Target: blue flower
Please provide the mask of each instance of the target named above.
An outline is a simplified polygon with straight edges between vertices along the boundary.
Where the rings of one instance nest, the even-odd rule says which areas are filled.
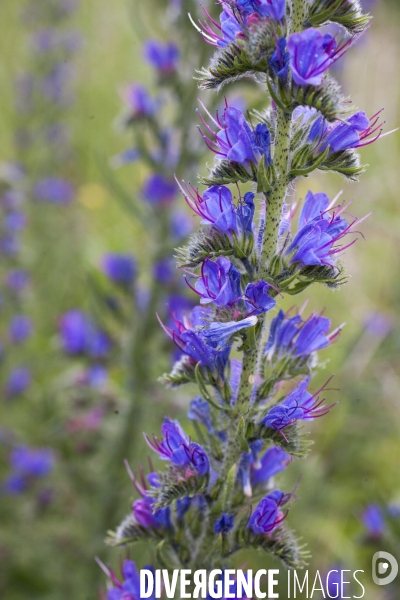
[[[31,320],[28,316],[24,315],[15,315],[12,319],[9,326],[9,334],[11,342],[17,344],[21,343],[28,339],[32,333],[32,324]]]
[[[270,132],[265,124],[258,124],[255,129],[252,129],[246,120],[242,112],[236,108],[227,105],[221,121],[217,115],[216,121],[208,114],[214,125],[219,131],[215,132],[208,126],[200,114],[200,118],[203,124],[214,139],[210,139],[200,130],[208,148],[216,154],[216,158],[221,160],[225,159],[245,166],[249,166],[250,162],[255,163],[262,159],[268,165],[271,159],[270,152]]]
[[[248,528],[252,530],[255,534],[263,535],[270,534],[285,518],[280,508],[287,500],[287,496],[278,490],[264,497],[259,503],[253,512],[248,523]]]
[[[284,18],[285,12],[286,0],[236,0],[236,4],[247,14],[257,13],[261,16],[280,21]]]
[[[129,115],[131,118],[144,117],[150,117],[154,115],[158,108],[159,104],[156,100],[151,97],[148,91],[144,86],[137,84],[131,84],[126,86],[122,94],[122,99],[127,106],[129,111]]]
[[[142,192],[144,198],[149,204],[156,205],[168,204],[173,201],[177,194],[177,188],[174,182],[159,174],[152,174],[145,182]]]
[[[101,330],[96,328],[89,317],[79,310],[75,309],[64,314],[60,322],[60,330],[61,338],[64,350],[67,354],[75,355],[80,354],[87,354],[94,358],[102,358],[109,352],[111,345],[110,341],[106,333]]]
[[[379,505],[375,504],[370,504],[365,510],[362,515],[362,520],[367,532],[370,537],[376,539],[382,537],[385,531],[386,527],[384,519],[383,513]]]
[[[251,483],[254,485],[258,485],[267,482],[272,477],[284,470],[292,458],[280,448],[275,446],[268,449],[264,454],[260,461],[258,468],[254,468],[251,473]]]
[[[73,186],[69,182],[64,179],[53,177],[49,177],[37,181],[34,187],[34,195],[37,200],[52,202],[56,204],[62,204],[62,205],[70,203],[75,197],[75,191]]]
[[[123,579],[121,583],[113,572],[105,569],[109,576],[114,587],[108,590],[107,595],[107,600],[140,600],[142,599],[139,573],[134,562],[127,559],[123,562],[122,571]],[[155,596],[152,593],[149,600],[154,600]]]
[[[309,28],[300,33],[295,33],[290,36],[288,43],[288,49],[290,56],[290,62],[293,78],[296,84],[301,85],[308,85],[319,86],[322,82],[323,76],[326,70],[337,60],[342,56],[349,46],[351,42],[347,42],[339,46],[334,38],[329,34],[323,34],[317,29]]]
[[[53,451],[48,448],[40,448],[32,449],[25,446],[19,446],[12,451],[10,459],[10,464],[14,471],[20,474],[28,476],[39,477],[47,476],[52,471],[54,467],[55,460]]]
[[[190,401],[190,409],[187,415],[190,420],[196,421],[202,424],[206,428],[209,433],[212,433],[214,429],[212,424],[212,420],[210,408],[210,405],[199,396]]]
[[[232,514],[230,515],[226,513],[222,513],[221,517],[215,522],[214,527],[214,532],[217,534],[226,534],[233,529],[235,516]]]
[[[230,338],[240,331],[254,326],[257,322],[257,316],[251,316],[239,321],[235,321],[222,323],[216,322],[212,323],[208,328],[204,328],[203,335],[208,345],[214,348],[223,348],[228,345]]]
[[[219,257],[215,262],[210,259],[206,259],[202,264],[201,275],[197,280],[193,290],[201,296],[200,304],[206,304],[213,303],[218,306],[231,306],[238,300],[241,295],[240,280],[241,278],[240,273],[234,265],[225,257]]]
[[[284,311],[280,310],[278,314],[273,320],[271,324],[270,335],[266,348],[266,353],[270,359],[275,355],[278,359],[289,354],[296,358],[306,356],[320,349],[327,347],[331,341],[335,338],[338,332],[333,332],[329,335],[327,335],[330,328],[330,320],[320,315],[313,314],[304,322],[299,314],[292,317],[285,317]]]
[[[310,130],[309,136],[309,140],[314,142],[318,151],[323,152],[329,145],[330,153],[343,151],[349,149],[362,147],[370,144],[377,140],[380,136],[382,131],[382,123],[379,122],[380,111],[370,119],[366,115],[364,111],[359,111],[349,118],[343,121],[337,121],[330,125],[322,116],[318,117],[314,122]]]
[[[164,437],[160,442],[154,435],[152,442],[146,435],[145,438],[148,444],[153,450],[157,452],[162,460],[169,460],[174,466],[182,468],[191,466],[198,475],[203,476],[209,472],[210,466],[209,460],[207,455],[203,448],[198,444],[190,441],[190,439],[181,427],[178,421],[173,421],[165,417],[162,427],[162,433]]]
[[[213,225],[220,231],[224,233],[237,232],[236,215],[232,194],[229,188],[225,186],[213,186],[206,190],[202,195],[192,186],[183,188],[181,185],[180,188],[188,204],[192,210],[202,218],[201,224],[206,225]]]
[[[129,254],[108,253],[103,258],[102,263],[103,269],[108,278],[115,283],[124,286],[130,286],[136,278],[136,263],[134,257]]]
[[[170,224],[171,235],[176,239],[180,240],[187,237],[191,232],[193,228],[193,222],[191,216],[184,210],[176,209],[172,212]]]
[[[29,275],[24,270],[20,269],[12,269],[7,273],[5,281],[6,285],[11,289],[16,292],[21,292],[29,283]]]
[[[30,387],[31,383],[31,374],[29,369],[25,367],[15,367],[10,373],[5,383],[5,394],[7,398],[13,398],[17,397],[21,395]]]
[[[266,312],[272,309],[276,305],[276,301],[269,295],[268,291],[271,287],[264,281],[262,280],[256,283],[249,283],[245,289],[244,298],[248,312],[253,315],[258,315]]]
[[[340,215],[347,207],[340,207],[329,209],[330,203],[329,198],[324,194],[313,194],[309,191],[306,196],[305,202],[299,220],[299,230],[286,252],[291,258],[291,263],[300,262],[304,265],[335,265],[335,255],[344,250],[349,246],[335,248],[335,244],[350,232],[357,219],[349,225]],[[332,215],[328,212],[332,210]]]
[[[277,77],[282,80],[286,80],[288,75],[290,56],[286,49],[286,38],[280,38],[276,44],[276,48],[274,52],[268,62],[269,66]]]
[[[327,406],[322,405],[323,400],[320,401],[316,395],[312,395],[306,390],[309,382],[309,377],[298,385],[282,402],[270,409],[266,416],[260,421],[267,427],[279,431],[299,420],[312,420],[315,418],[323,416],[329,412],[333,405]]]
[[[157,40],[148,40],[144,46],[144,56],[148,63],[163,74],[168,74],[176,70],[180,54],[178,46],[172,42],[163,43]]]

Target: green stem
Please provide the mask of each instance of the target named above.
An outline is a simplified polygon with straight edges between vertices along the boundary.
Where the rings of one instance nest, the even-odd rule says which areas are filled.
[[[291,29],[291,33],[303,31],[304,27],[307,17],[307,4],[306,0],[292,0],[292,12]]]
[[[268,268],[268,263],[275,253],[276,249],[281,218],[282,207],[286,194],[289,181],[289,159],[290,143],[291,113],[278,109],[277,114],[277,121],[274,160],[274,164],[276,175],[276,180],[272,190],[266,197],[267,204],[266,208],[264,237],[263,242],[260,260],[260,278],[264,277]]]

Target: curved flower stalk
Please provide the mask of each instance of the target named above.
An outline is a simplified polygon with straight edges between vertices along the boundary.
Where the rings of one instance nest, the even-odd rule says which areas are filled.
[[[346,27],[353,43],[370,19],[359,11],[359,2],[304,2],[300,0],[230,1],[221,3],[221,17],[198,26],[205,40],[218,47],[209,67],[201,73],[201,86],[214,88],[245,75],[266,82],[271,106],[264,112],[248,116],[228,106],[214,119],[206,110],[201,125],[206,144],[216,155],[209,174],[201,180],[206,190],[182,183],[181,189],[188,204],[202,220],[200,229],[177,254],[188,283],[200,297],[199,306],[164,328],[182,353],[171,373],[163,375],[162,381],[173,388],[189,382],[197,384],[199,395],[191,402],[188,415],[196,435],[192,439],[176,421],[165,420],[162,428],[163,438],[147,442],[168,467],[158,470],[157,482],[148,489],[154,518],[160,509],[170,509],[168,527],[144,527],[134,510],[109,539],[112,544],[123,545],[146,539],[157,545],[156,568],[224,568],[237,550],[256,547],[278,556],[288,568],[301,568],[306,557],[291,530],[290,504],[296,499],[295,492],[275,488],[274,477],[290,465],[291,461],[307,455],[310,443],[301,423],[326,416],[335,404],[324,398],[329,380],[319,391],[311,380],[318,366],[318,356],[336,342],[340,332],[322,312],[303,316],[303,310],[292,309],[286,313],[279,307],[282,296],[296,295],[318,282],[334,288],[345,281],[339,258],[360,234],[357,220],[348,211],[349,205],[332,201],[323,193],[308,192],[298,217],[288,198],[297,178],[316,169],[333,170],[353,180],[361,169],[356,151],[370,135],[373,142],[378,136],[376,117],[370,120],[361,112],[345,116],[346,104],[327,70],[348,48],[317,29],[330,20]],[[253,191],[244,193],[243,183],[253,182]],[[247,209],[248,219],[243,222],[243,209]]]

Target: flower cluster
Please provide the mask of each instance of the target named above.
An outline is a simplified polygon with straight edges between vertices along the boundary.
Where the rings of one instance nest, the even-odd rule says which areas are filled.
[[[327,415],[334,405],[321,397],[326,385],[316,391],[311,379],[318,366],[318,352],[327,348],[338,336],[341,328],[332,329],[330,319],[315,310],[304,320],[301,310],[280,308],[281,297],[298,294],[314,283],[337,284],[337,255],[351,245],[357,221],[348,212],[348,205],[336,205],[323,193],[308,192],[299,215],[296,234],[291,231],[297,208],[287,200],[296,178],[317,168],[341,172],[353,180],[360,167],[355,149],[377,138],[379,113],[370,120],[362,111],[344,120],[344,99],[326,71],[347,51],[367,22],[355,11],[347,11],[347,2],[330,3],[323,13],[302,0],[292,0],[290,8],[284,0],[229,0],[219,3],[221,11],[219,22],[206,12],[208,21],[199,27],[203,37],[217,48],[209,69],[201,72],[201,86],[215,88],[244,75],[267,81],[272,102],[269,110],[246,114],[229,103],[215,117],[203,106],[200,131],[207,147],[216,155],[209,175],[200,179],[199,188],[184,182],[179,185],[187,204],[201,220],[201,229],[191,235],[187,246],[178,250],[179,266],[183,268],[186,282],[199,298],[199,306],[172,312],[170,321],[162,327],[181,352],[171,372],[164,375],[162,381],[172,387],[195,382],[199,394],[191,401],[188,416],[196,442],[175,419],[164,418],[161,439],[146,436],[146,441],[168,468],[151,474],[138,486],[136,476],[131,475],[141,498],[134,503],[133,511],[110,538],[110,544],[124,544],[144,539],[161,541],[157,563],[204,568],[224,567],[232,554],[244,548],[256,547],[275,554],[291,569],[302,565],[302,551],[287,524],[288,506],[296,495],[275,488],[274,478],[297,457],[306,457],[310,445],[301,423]],[[338,22],[344,11],[350,38],[342,42],[318,28],[328,21]],[[158,47],[150,52],[162,76],[176,68],[166,47],[161,60]],[[168,202],[166,181],[159,180],[159,205]]]

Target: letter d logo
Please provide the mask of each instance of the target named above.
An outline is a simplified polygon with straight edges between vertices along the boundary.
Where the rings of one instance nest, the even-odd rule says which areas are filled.
[[[394,556],[387,552],[383,551],[378,551],[380,552],[375,553],[372,560],[372,576],[374,583],[380,586],[387,585],[394,581],[397,576],[398,572],[398,563]],[[384,577],[381,576],[387,573],[389,574]],[[389,571],[389,565],[392,568]]]

